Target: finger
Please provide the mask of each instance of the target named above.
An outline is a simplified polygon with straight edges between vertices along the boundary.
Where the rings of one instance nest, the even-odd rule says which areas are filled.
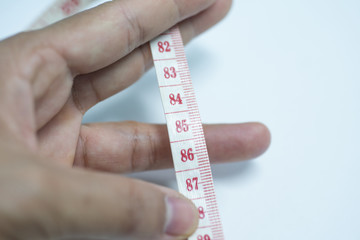
[[[120,173],[156,169],[169,168],[173,166],[167,129],[165,125],[154,125],[131,122],[123,123],[101,123],[85,125],[82,127],[75,157],[74,165],[89,168],[106,171]],[[266,150],[270,142],[270,134],[268,130],[264,125],[257,123],[248,123],[244,124],[218,125],[205,125],[204,130],[210,158],[211,162],[215,163],[235,161],[250,159],[258,156]]]
[[[166,0],[153,1],[131,0],[121,0],[117,1],[111,1],[62,21],[46,29],[41,32],[47,40],[47,45],[51,46],[59,53],[63,56],[73,73],[88,73],[102,68],[112,63],[125,56],[137,47],[148,41],[182,20],[196,14],[210,6],[216,0],[174,0],[170,1]]]
[[[145,44],[138,48],[122,59],[107,67],[93,73],[78,76],[75,80],[73,88],[73,97],[79,109],[83,113],[100,101],[105,99],[128,87],[141,77],[152,65],[152,57],[149,44]],[[184,43],[186,43],[221,20],[225,16],[229,9],[231,4],[231,0],[217,0],[212,6],[195,16],[185,20],[179,24]]]
[[[160,239],[165,236],[172,237],[188,237],[196,229],[198,221],[198,212],[194,205],[175,191],[144,182],[113,175],[95,173],[78,169],[61,169],[55,168],[47,171],[44,195],[39,201],[43,205],[36,204],[32,211],[36,212],[33,216],[37,217],[36,221],[40,220],[41,228],[50,234],[52,238],[68,238],[72,237],[117,239],[127,237],[134,239]]]

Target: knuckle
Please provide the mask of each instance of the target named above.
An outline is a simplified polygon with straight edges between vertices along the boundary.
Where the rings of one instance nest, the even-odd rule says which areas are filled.
[[[141,204],[137,203],[139,202],[139,197],[137,191],[137,186],[131,181],[129,181],[128,188],[128,202],[130,207],[127,207],[126,211],[126,215],[128,219],[128,220],[125,225],[125,233],[129,234],[129,235],[133,234],[136,230],[138,216],[137,218],[137,209],[138,211],[140,207],[141,209]]]
[[[134,171],[140,171],[145,170],[150,168],[157,163],[157,156],[158,154],[156,150],[156,141],[153,135],[149,129],[143,128],[142,124],[135,122],[130,122],[132,129],[131,142],[132,148],[130,160],[131,170]]]
[[[139,162],[140,161],[139,154],[140,149],[139,146],[139,124],[135,122],[131,122],[132,128],[131,144],[132,146],[131,158],[130,159],[131,171],[137,171],[141,165]]]
[[[137,47],[137,46],[145,41],[145,30],[143,24],[139,21],[139,17],[134,13],[132,9],[128,7],[124,3],[119,6],[120,11],[124,18],[125,24],[123,25],[127,27],[127,40],[128,52],[130,52]]]
[[[81,76],[77,76],[73,82],[71,90],[72,99],[77,110],[83,115],[92,107],[106,98],[105,96],[102,96],[100,88],[96,86],[95,81],[97,79],[92,77],[94,76],[82,75]]]
[[[87,109],[83,106],[81,99],[81,88],[79,82],[80,81],[74,81],[74,83],[72,87],[71,92],[72,99],[76,108],[77,108],[80,113],[84,115],[85,114]]]

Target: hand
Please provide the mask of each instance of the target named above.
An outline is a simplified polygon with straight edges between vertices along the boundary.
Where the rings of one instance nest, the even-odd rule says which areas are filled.
[[[175,191],[152,184],[111,174],[173,167],[166,127],[162,125],[152,125],[134,122],[81,124],[84,113],[94,105],[131,85],[152,65],[150,49],[147,42],[178,22],[185,43],[220,20],[228,12],[231,0],[181,0],[167,1],[119,0],[110,2],[62,21],[44,29],[20,34],[0,42],[0,106],[1,110],[0,121],[0,239],[60,239],[82,238],[179,239],[188,237],[197,226],[197,212],[193,204]],[[214,163],[248,159],[258,156],[269,146],[270,136],[267,128],[257,123],[204,126],[210,157]]]

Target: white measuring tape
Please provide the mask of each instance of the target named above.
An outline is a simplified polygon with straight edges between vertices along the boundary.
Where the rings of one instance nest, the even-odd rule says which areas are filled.
[[[151,49],[158,80],[164,110],[166,118],[172,153],[179,190],[183,195],[192,200],[198,209],[200,218],[198,229],[188,240],[224,240],[223,231],[218,209],[209,160],[203,129],[192,83],[182,40],[178,27],[174,27],[150,42]],[[43,15],[39,17],[31,27],[32,29],[42,27],[74,14],[95,0],[57,0]]]
[[[181,193],[194,202],[198,209],[200,221],[199,226],[195,234],[189,239],[200,240],[224,239],[219,213],[217,205],[209,159],[202,125],[189,70],[182,40],[178,27],[175,27],[167,32],[162,34],[150,43],[151,48],[165,114],[166,118],[172,153],[179,190]]]

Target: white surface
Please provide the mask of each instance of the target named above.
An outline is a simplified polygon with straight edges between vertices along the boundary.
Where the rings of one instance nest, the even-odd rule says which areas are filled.
[[[266,239],[283,240],[325,239],[330,240],[360,240],[360,174],[360,155],[359,151],[360,121],[360,0],[272,0],[235,0],[232,11],[225,21],[190,44],[187,49],[190,66],[203,120],[208,123],[227,122],[263,121],[272,131],[272,145],[266,154],[253,161],[213,167],[216,187],[226,235],[228,239],[262,240]],[[161,104],[154,71],[150,71],[134,86],[99,105],[86,116],[86,121],[134,120],[152,122],[164,122]],[[0,12],[0,38],[22,29],[45,8],[43,1],[37,0],[2,1]],[[175,176],[171,170],[135,175],[172,187],[176,187]],[[230,106],[238,111],[231,111]],[[22,7],[20,1],[27,6]]]

